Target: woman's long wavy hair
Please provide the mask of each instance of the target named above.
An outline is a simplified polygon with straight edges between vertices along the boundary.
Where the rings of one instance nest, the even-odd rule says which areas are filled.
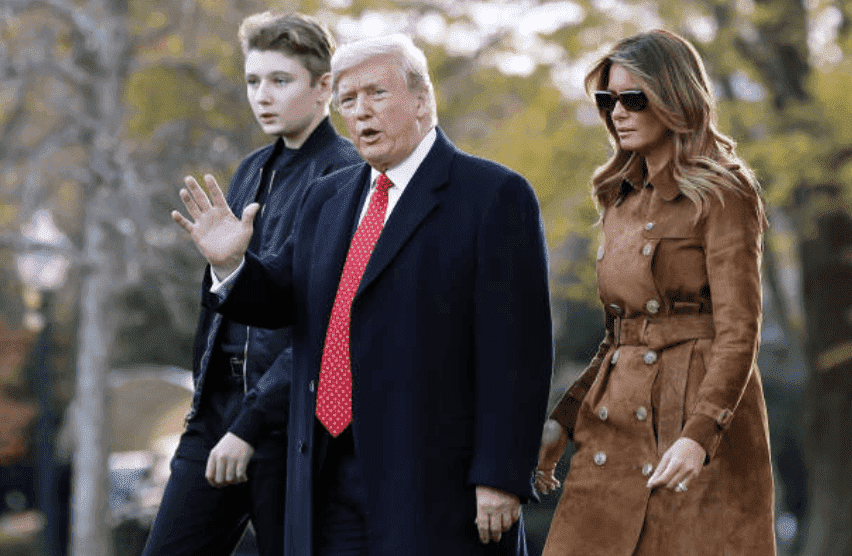
[[[746,193],[750,190],[756,195],[764,222],[761,188],[752,171],[735,153],[736,142],[716,129],[716,104],[703,63],[694,47],[682,37],[668,31],[659,30],[638,34],[621,41],[589,71],[585,79],[586,91],[607,90],[611,66],[619,65],[632,75],[648,98],[648,106],[670,131],[673,139],[674,154],[671,162],[674,179],[683,194],[697,204],[699,216],[705,211],[708,194],[712,192],[721,198],[721,187]],[[611,205],[620,193],[623,180],[644,172],[644,157],[620,147],[610,112],[601,111],[615,152],[612,158],[596,170],[592,178],[592,193],[602,208]]]

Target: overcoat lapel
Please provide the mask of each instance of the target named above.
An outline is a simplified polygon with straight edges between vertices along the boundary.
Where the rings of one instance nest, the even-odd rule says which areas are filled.
[[[330,315],[342,271],[351,241],[351,232],[361,196],[362,188],[369,178],[370,166],[365,163],[360,170],[352,173],[350,178],[342,185],[335,195],[325,203],[318,216],[317,227],[319,231],[315,236],[311,257],[312,264],[310,269],[311,299],[325,309],[326,314]]]
[[[449,182],[449,170],[454,148],[441,131],[437,129],[438,135],[434,145],[412,178],[386,223],[368,263],[356,296],[361,294],[384,270],[415,232],[424,219],[440,204],[437,192]]]

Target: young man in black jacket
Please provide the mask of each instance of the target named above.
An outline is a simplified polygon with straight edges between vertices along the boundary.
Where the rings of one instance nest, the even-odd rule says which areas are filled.
[[[292,356],[290,329],[269,330],[241,325],[203,308],[196,334],[193,365],[195,391],[185,430],[172,463],[172,472],[143,556],[230,555],[251,519],[261,556],[283,555],[283,535],[287,424]],[[338,136],[329,121],[328,106],[331,95],[330,57],[336,45],[329,31],[315,19],[303,15],[264,13],[245,18],[238,31],[245,58],[245,72],[248,101],[260,126],[277,140],[247,156],[231,179],[227,201],[238,216],[246,205],[257,201],[263,206],[255,221],[251,247],[262,256],[274,253],[292,231],[298,202],[316,177],[361,161],[350,142]]]

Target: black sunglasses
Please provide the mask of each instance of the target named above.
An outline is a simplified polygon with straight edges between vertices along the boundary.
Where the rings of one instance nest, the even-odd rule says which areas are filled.
[[[637,90],[628,90],[620,93],[616,93],[609,91],[595,91],[594,96],[598,109],[609,112],[613,110],[617,102],[621,102],[624,108],[629,111],[641,111],[647,107],[648,100],[644,92]]]

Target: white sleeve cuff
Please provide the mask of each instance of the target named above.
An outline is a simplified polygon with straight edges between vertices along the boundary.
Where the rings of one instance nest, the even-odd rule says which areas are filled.
[[[245,265],[245,258],[244,256],[241,262],[237,269],[222,280],[218,278],[212,268],[210,266],[210,272],[212,283],[210,290],[210,292],[216,295],[221,299],[226,298],[234,282]]]

